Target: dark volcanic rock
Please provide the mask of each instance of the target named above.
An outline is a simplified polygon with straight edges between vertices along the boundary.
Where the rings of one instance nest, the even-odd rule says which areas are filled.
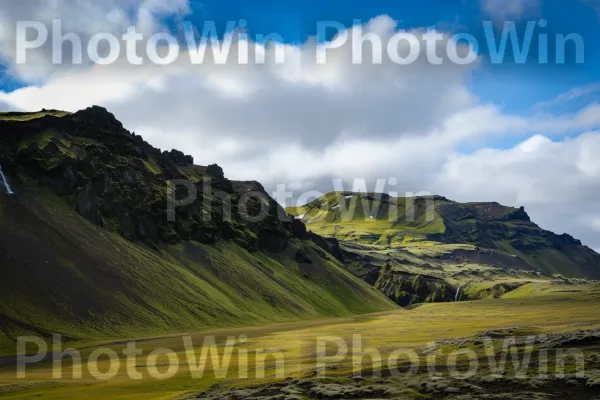
[[[176,164],[174,165],[183,166],[189,165],[194,163],[194,161],[193,157],[189,155],[185,155],[183,152],[173,149],[168,154],[169,158]]]
[[[340,247],[340,245],[338,239],[334,238],[325,238],[327,245],[329,253],[339,260],[342,261],[342,253]]]
[[[93,106],[83,110],[79,111],[68,118],[83,125],[89,126],[93,126],[95,130],[100,130],[104,133],[115,134],[127,133],[124,129],[122,123],[116,119],[114,115],[106,110],[105,108],[97,106]]]
[[[309,232],[310,239],[322,249],[332,255],[336,258],[342,261],[342,254],[340,249],[338,240],[334,238],[324,238],[311,232]]]
[[[306,226],[303,222],[298,219],[294,218],[291,225],[291,229],[294,236],[295,237],[304,240],[304,239],[308,239],[309,237]]]
[[[530,222],[531,220],[529,216],[525,211],[524,207],[520,207],[519,209],[509,213],[504,217],[505,220],[510,221],[523,221]]]
[[[413,275],[395,271],[390,267],[386,265],[380,273],[374,287],[401,306],[406,306],[417,303],[448,302],[454,301],[456,290],[449,284],[442,279],[430,276],[418,275]]]
[[[262,250],[276,252],[284,251],[292,239],[309,240],[305,226],[288,215],[266,192],[258,182],[232,182],[226,178],[223,169],[215,164],[206,167],[194,166],[192,157],[176,150],[162,152],[148,144],[139,136],[128,132],[112,113],[101,107],[95,106],[61,118],[47,117],[16,123],[1,121],[0,153],[6,173],[15,174],[13,181],[18,182],[18,176],[28,176],[49,187],[69,201],[78,213],[94,224],[119,233],[129,240],[141,241],[155,248],[162,242],[175,243],[188,239],[211,244],[221,239],[232,240],[250,251]]]

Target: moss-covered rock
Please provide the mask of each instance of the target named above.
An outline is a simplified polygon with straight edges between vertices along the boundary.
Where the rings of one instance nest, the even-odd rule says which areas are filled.
[[[2,165],[15,176],[16,181],[32,179],[55,190],[59,196],[73,196],[68,199],[74,209],[91,222],[106,229],[113,230],[129,240],[144,242],[156,248],[161,242],[175,243],[186,240],[195,240],[205,243],[213,243],[220,239],[233,240],[251,250],[260,249],[276,252],[283,251],[292,237],[308,239],[303,223],[286,214],[257,182],[232,182],[226,178],[222,168],[214,164],[205,168],[192,165],[194,159],[177,150],[162,152],[143,141],[141,137],[127,131],[113,115],[101,107],[91,107],[76,113],[58,118],[50,116],[24,121],[1,121],[3,132],[0,142],[2,146]],[[167,207],[172,186],[169,182],[175,182],[174,200],[184,200],[196,194],[195,200],[176,207],[171,219],[167,219]],[[177,185],[178,180],[187,180],[190,185]]]

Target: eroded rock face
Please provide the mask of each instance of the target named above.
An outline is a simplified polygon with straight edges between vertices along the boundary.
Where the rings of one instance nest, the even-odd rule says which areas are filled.
[[[156,246],[161,242],[175,243],[186,240],[195,240],[205,243],[213,243],[219,239],[232,240],[251,251],[262,249],[274,252],[283,251],[291,238],[308,239],[304,224],[286,215],[282,208],[267,194],[262,186],[255,182],[233,182],[227,179],[222,168],[215,164],[205,167],[193,166],[193,158],[177,150],[161,152],[147,143],[140,137],[125,130],[115,116],[102,107],[92,107],[61,118],[48,117],[17,123],[2,122],[2,158],[8,171],[17,176],[32,178],[51,188],[70,202],[78,213],[94,224],[117,232],[126,238]],[[169,181],[175,182],[175,191],[170,193]]]
[[[524,207],[516,208],[506,207],[496,203],[487,203],[465,204],[452,203],[440,205],[440,214],[444,219],[445,231],[442,235],[438,235],[434,238],[449,243],[469,243],[483,247],[493,249],[498,248],[497,243],[502,242],[508,242],[517,250],[528,252],[547,249],[556,249],[561,251],[574,249],[584,253],[588,253],[580,241],[567,234],[558,235],[540,228],[532,222]]]
[[[525,211],[524,207],[521,206],[519,209],[509,213],[504,217],[505,220],[510,221],[523,221],[530,222],[531,220],[529,216]]]
[[[299,220],[294,218],[292,222],[291,228],[294,235],[294,236],[302,239],[306,239],[309,238],[309,234],[308,234],[306,226],[303,222]]]
[[[189,155],[186,155],[182,152],[174,149],[169,152],[170,153],[165,152],[175,165],[182,166],[190,165],[194,163],[194,161],[193,157]]]
[[[116,119],[114,115],[106,110],[105,108],[97,106],[93,106],[83,110],[79,111],[71,116],[70,117],[73,121],[77,122],[84,126],[89,126],[108,134],[121,134],[124,129],[122,123]]]
[[[309,235],[311,240],[321,248],[332,255],[336,258],[341,261],[343,260],[342,253],[340,249],[338,240],[334,238],[325,238],[310,232]]]
[[[419,275],[412,275],[395,271],[387,265],[380,272],[374,287],[401,306],[406,306],[417,303],[450,302],[455,300],[456,289],[441,279]]]

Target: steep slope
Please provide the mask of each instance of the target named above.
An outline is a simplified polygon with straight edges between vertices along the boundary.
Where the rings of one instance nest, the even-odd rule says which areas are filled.
[[[59,117],[44,113],[35,118],[22,115],[16,120],[0,120],[0,162],[16,195],[8,195],[0,188],[0,286],[0,354],[12,354],[16,336],[33,333],[47,337],[58,332],[75,341],[109,338],[153,335],[216,327],[372,312],[394,308],[393,303],[345,270],[338,260],[317,244],[320,238],[308,235],[303,224],[288,216],[264,191],[257,182],[229,182],[218,166],[201,167],[193,165],[191,157],[176,151],[162,152],[125,130],[117,120],[104,109],[96,107],[70,115],[61,113]],[[168,206],[169,190],[174,191],[176,205],[169,221]],[[167,185],[171,180],[187,180],[189,185]],[[185,201],[192,190],[198,193],[196,201]]]
[[[463,298],[481,298],[500,295],[533,280],[566,279],[600,279],[600,255],[567,234],[558,235],[542,229],[531,221],[524,209],[508,207],[495,203],[457,203],[440,196],[409,198],[394,198],[384,194],[339,193],[334,191],[304,206],[287,210],[317,234],[336,239],[341,243],[343,259],[348,269],[384,293],[399,304],[405,305],[417,302],[452,301]]]

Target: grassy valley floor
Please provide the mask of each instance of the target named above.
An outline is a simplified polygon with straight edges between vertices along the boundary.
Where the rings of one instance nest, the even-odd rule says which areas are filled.
[[[562,398],[566,394],[574,394],[573,398],[592,399],[600,394],[600,338],[600,286],[536,283],[528,287],[507,294],[500,299],[466,302],[427,304],[399,310],[356,317],[203,332],[192,335],[191,339],[198,357],[205,338],[213,336],[222,356],[228,335],[235,337],[229,368],[216,378],[214,365],[209,362],[201,377],[191,376],[189,358],[181,335],[139,341],[136,346],[144,352],[133,364],[142,375],[139,381],[129,378],[125,356],[121,354],[127,343],[97,344],[111,349],[120,355],[117,375],[106,381],[95,379],[84,364],[82,379],[72,379],[72,362],[64,361],[63,379],[53,379],[51,362],[28,366],[25,379],[17,379],[15,365],[0,369],[0,397],[10,399],[161,399],[184,398],[255,399],[360,398],[455,398],[459,399],[482,398]],[[532,361],[521,377],[508,358],[507,367],[499,377],[491,377],[486,360],[485,337],[492,339],[495,354],[500,352],[505,337],[516,337],[516,346],[521,357],[527,349],[526,338],[533,335],[538,339],[531,347]],[[468,379],[452,379],[446,367],[447,355],[459,349],[469,349],[481,362],[476,374]],[[359,334],[361,347],[377,349],[383,360],[381,377],[371,378],[373,367],[371,358],[367,357],[362,361],[363,379],[352,379],[353,368],[360,369],[351,355],[352,339]],[[585,355],[585,377],[575,376],[577,359],[567,358],[564,365],[565,378],[555,377],[558,365],[552,357],[555,349],[577,349]],[[421,362],[414,375],[408,373],[408,359],[399,358],[400,376],[390,376],[390,355],[398,349],[415,351]],[[549,349],[549,379],[538,380],[538,360],[543,349]],[[171,349],[177,356],[171,360],[166,356],[148,360],[149,353],[158,348]],[[432,377],[425,367],[425,360],[433,354],[438,354],[434,364],[440,376]],[[109,372],[110,366],[105,356],[99,358],[98,368],[101,373]],[[164,373],[171,368],[174,376],[161,380],[149,376],[153,372]],[[333,359],[340,349],[340,339],[349,347],[347,356]],[[89,346],[80,350],[84,362],[96,348]],[[468,358],[458,356],[458,370],[464,372]],[[262,355],[266,358],[263,379],[257,366]],[[240,379],[240,372],[247,369],[248,379]],[[283,360],[283,368],[275,368],[278,357]],[[318,354],[317,342],[327,343]],[[317,368],[319,359],[325,363],[325,368]],[[502,397],[504,392],[515,392],[511,397]]]

